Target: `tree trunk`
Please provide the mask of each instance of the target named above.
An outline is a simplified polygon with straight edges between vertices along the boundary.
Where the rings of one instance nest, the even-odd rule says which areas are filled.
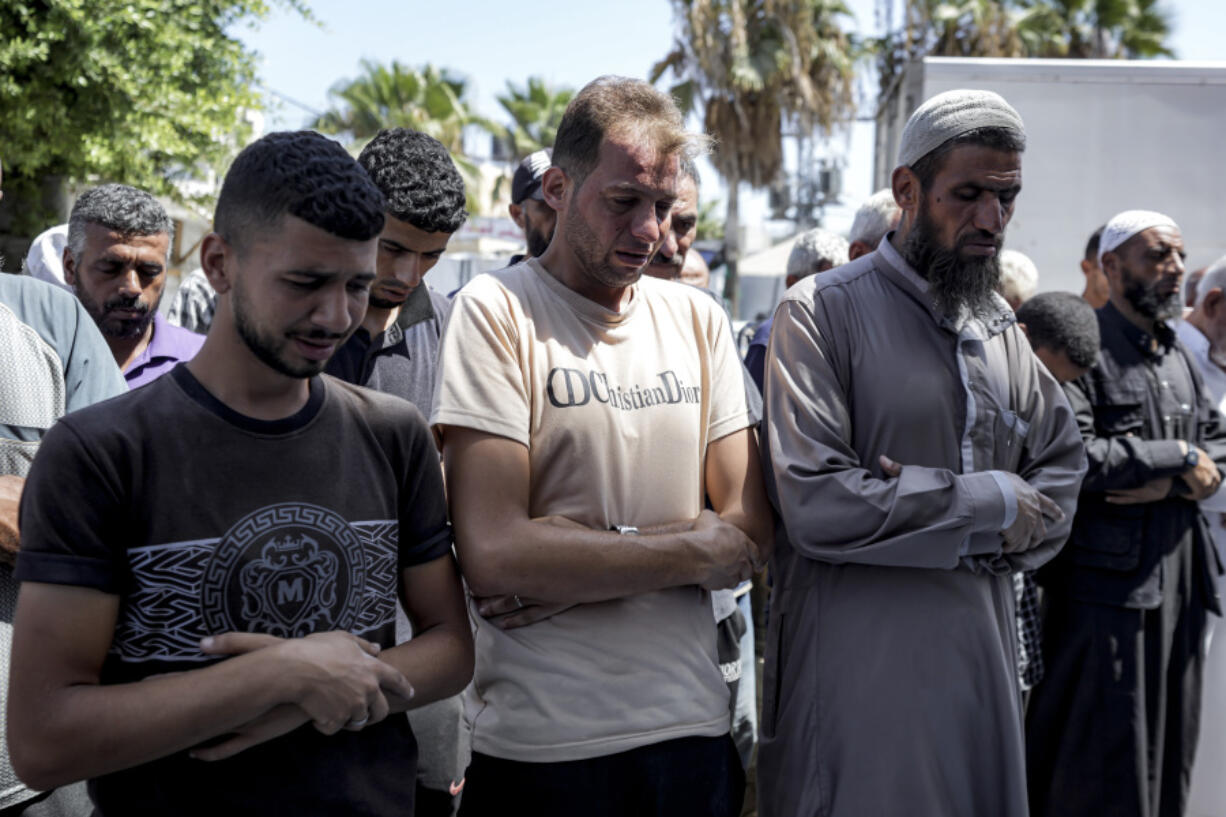
[[[726,270],[723,295],[729,307],[730,314],[733,320],[738,319],[739,299],[739,288],[738,268],[740,253],[739,228],[739,175],[733,174],[728,179],[728,201],[726,211],[724,235],[725,255],[725,266]]]

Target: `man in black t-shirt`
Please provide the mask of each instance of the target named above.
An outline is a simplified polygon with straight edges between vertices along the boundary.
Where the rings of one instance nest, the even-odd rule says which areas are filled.
[[[375,240],[383,224],[383,197],[343,149],[315,133],[273,133],[242,151],[227,176],[217,206],[215,229],[202,243],[202,266],[219,295],[215,320],[199,356],[150,386],[65,417],[47,434],[28,478],[21,511],[23,542],[16,575],[23,581],[15,627],[8,729],[17,774],[37,789],[87,777],[100,815],[325,813],[375,815],[412,813],[416,744],[402,710],[457,693],[472,675],[471,639],[451,543],[437,455],[421,414],[409,403],[319,375],[332,352],[359,323],[375,273]],[[395,646],[394,612],[398,590],[418,637]]]

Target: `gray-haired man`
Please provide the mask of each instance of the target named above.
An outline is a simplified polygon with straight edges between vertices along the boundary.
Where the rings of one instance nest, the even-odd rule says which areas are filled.
[[[192,359],[203,344],[204,338],[167,322],[157,314],[163,292],[173,225],[164,208],[149,193],[126,185],[108,184],[87,191],[77,199],[70,216],[67,243],[63,256],[65,282],[71,287],[101,331],[130,388],[142,386],[173,368],[178,362]]]
[[[875,250],[884,236],[890,231],[897,228],[902,213],[894,199],[892,189],[886,188],[876,192],[860,206],[855,215],[849,236],[849,260],[854,260]]]
[[[786,265],[785,286],[788,290],[801,280],[811,275],[828,271],[849,262],[849,244],[841,236],[820,228],[814,228],[805,233],[794,243]],[[773,319],[767,318],[756,329],[746,352],[744,363],[760,392],[764,392],[764,367]]]

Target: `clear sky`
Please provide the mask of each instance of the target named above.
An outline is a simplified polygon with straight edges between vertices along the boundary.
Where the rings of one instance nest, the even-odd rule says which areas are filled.
[[[339,80],[356,76],[363,57],[386,62],[396,59],[413,66],[428,62],[454,69],[470,78],[478,112],[500,121],[504,118],[495,99],[508,79],[521,86],[529,75],[577,88],[598,75],[609,73],[645,77],[652,64],[670,50],[675,25],[669,0],[618,0],[614,2],[585,2],[581,0],[530,0],[521,3],[502,0],[308,0],[323,26],[314,26],[287,12],[276,11],[267,23],[242,35],[262,56],[260,76],[266,87],[319,111],[328,106],[327,90]],[[1173,44],[1181,59],[1211,60],[1226,58],[1221,42],[1226,26],[1226,3],[1221,0],[1167,0],[1175,22]],[[858,126],[850,139],[839,138],[833,149],[848,159],[845,184],[846,199],[853,207],[870,192],[872,126]],[[284,103],[269,113],[268,128],[303,126],[310,115]],[[872,34],[876,26],[873,0],[850,0],[857,30]],[[763,208],[760,201],[745,208],[750,219]]]

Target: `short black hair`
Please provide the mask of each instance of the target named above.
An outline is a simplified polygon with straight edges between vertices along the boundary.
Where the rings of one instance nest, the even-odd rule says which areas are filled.
[[[1056,352],[1063,351],[1074,365],[1080,368],[1089,368],[1094,365],[1099,352],[1100,336],[1097,316],[1093,308],[1079,296],[1066,292],[1045,292],[1034,296],[1021,305],[1015,315],[1019,323],[1025,324],[1032,347],[1037,348],[1043,347]]]
[[[934,179],[944,166],[948,155],[957,147],[968,145],[979,146],[1002,151],[1022,153],[1025,149],[1025,136],[1020,132],[1009,128],[993,127],[985,127],[972,130],[946,141],[916,161],[910,167],[920,180],[922,188],[926,189],[930,188]]]
[[[1098,253],[1101,237],[1106,225],[1103,225],[1094,231],[1088,240],[1085,249],[1084,259],[1091,262],[1098,264]]]
[[[427,232],[455,233],[466,220],[466,196],[464,183],[447,149],[437,140],[426,134],[406,128],[382,129],[359,154],[358,161],[383,194],[387,214]]]
[[[303,130],[270,133],[243,149],[228,170],[215,208],[214,229],[231,245],[242,248],[253,233],[272,226],[288,213],[340,238],[357,241],[366,241],[377,237],[382,230],[385,218],[383,196],[358,163],[337,143],[315,132]]]

